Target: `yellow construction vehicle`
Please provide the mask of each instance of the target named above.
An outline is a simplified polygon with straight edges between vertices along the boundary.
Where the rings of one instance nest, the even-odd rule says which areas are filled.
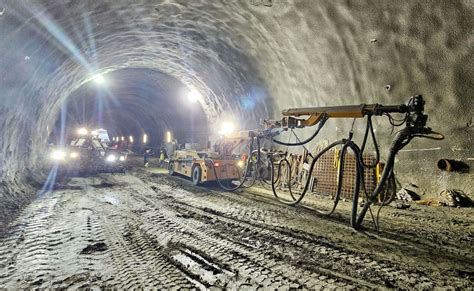
[[[240,180],[243,164],[237,157],[227,156],[223,156],[216,152],[189,150],[176,150],[169,162],[169,175],[179,174],[191,178],[194,185],[198,185],[207,182],[214,181],[218,178],[222,182],[230,183],[231,181]]]
[[[240,153],[239,147],[245,146],[248,141],[256,134],[252,131],[243,131],[226,134],[214,143],[213,151],[209,150],[201,151],[193,149],[176,150],[170,159],[169,166],[169,171],[170,175],[179,174],[192,179],[194,185],[198,185],[207,182],[217,181],[222,187],[224,183],[231,187],[232,181],[241,181],[245,164]]]

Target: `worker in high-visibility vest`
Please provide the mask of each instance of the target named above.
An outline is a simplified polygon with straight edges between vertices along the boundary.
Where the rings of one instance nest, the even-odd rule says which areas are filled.
[[[159,162],[159,166],[162,167],[164,166],[165,155],[163,150],[161,150],[160,153]]]

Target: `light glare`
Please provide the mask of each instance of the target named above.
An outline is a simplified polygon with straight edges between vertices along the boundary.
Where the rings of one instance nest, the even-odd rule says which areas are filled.
[[[61,160],[65,158],[66,157],[66,153],[64,151],[60,150],[56,150],[52,152],[51,157],[52,159],[57,160]]]
[[[234,132],[235,128],[234,124],[230,122],[223,122],[219,131],[217,132],[221,135],[224,135],[229,134],[233,132]]]
[[[77,131],[78,134],[81,135],[86,135],[88,134],[88,130],[85,128],[79,128]]]
[[[108,155],[106,158],[106,161],[110,162],[114,162],[118,159],[117,158],[115,155],[111,154],[112,155]]]
[[[201,95],[197,90],[193,89],[190,91],[189,91],[187,96],[189,101],[192,103],[194,103],[198,101],[203,97]]]
[[[105,78],[100,74],[97,74],[93,76],[92,79],[98,84],[103,84],[105,82]]]

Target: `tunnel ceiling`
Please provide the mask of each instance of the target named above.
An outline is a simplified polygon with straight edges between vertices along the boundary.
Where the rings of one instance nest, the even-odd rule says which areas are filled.
[[[432,168],[433,159],[446,154],[463,158],[472,153],[473,65],[473,1],[312,1],[308,0],[170,1],[21,1],[0,0],[0,73],[1,103],[0,126],[2,131],[1,150],[1,175],[5,185],[24,177],[24,173],[35,168],[46,144],[48,126],[52,126],[59,116],[61,104],[94,74],[111,72],[125,68],[146,68],[172,76],[187,86],[200,91],[203,97],[200,101],[210,125],[223,118],[238,120],[242,128],[255,128],[261,118],[278,117],[282,108],[300,106],[355,104],[374,102],[395,104],[405,102],[410,95],[423,94],[426,99],[430,126],[449,134],[446,140],[437,144],[442,150],[434,153],[420,153],[416,158],[422,164],[421,171]],[[327,138],[334,139],[338,131],[325,132]],[[434,147],[427,142],[419,142],[419,147]],[[378,133],[381,137],[388,137],[387,129]],[[416,166],[407,168],[408,172],[421,169]],[[399,158],[412,161],[413,157],[405,155]]]
[[[175,139],[181,143],[192,142],[207,142],[207,123],[206,116],[200,103],[190,101],[187,97],[190,91],[186,86],[177,79],[161,72],[143,68],[137,69],[128,68],[114,71],[103,75],[104,83],[99,84],[93,81],[84,84],[68,96],[61,106],[61,110],[52,132],[56,144],[60,138],[63,127],[66,136],[73,135],[79,127],[94,128],[106,128],[111,136],[127,136],[132,136],[139,143],[143,134],[147,134],[149,140],[153,145],[157,146],[164,141],[165,132],[170,131]]]

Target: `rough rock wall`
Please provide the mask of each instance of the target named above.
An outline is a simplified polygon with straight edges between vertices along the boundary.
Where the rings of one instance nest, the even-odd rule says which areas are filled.
[[[440,189],[434,183],[440,176],[433,166],[439,157],[466,159],[472,156],[472,125],[473,53],[472,36],[473,2],[468,0],[448,1],[336,1],[288,0],[192,1],[93,1],[1,0],[0,5],[0,100],[1,110],[0,175],[4,185],[9,185],[37,166],[46,141],[47,129],[57,118],[61,102],[95,73],[104,73],[123,68],[144,68],[161,71],[178,79],[188,86],[200,90],[205,98],[201,101],[212,126],[217,119],[234,118],[241,121],[243,127],[254,127],[259,119],[269,116],[278,117],[280,109],[295,106],[352,104],[374,102],[395,104],[405,102],[408,96],[421,93],[426,97],[431,126],[448,135],[444,142],[417,141],[410,146],[414,149],[441,147],[439,150],[400,153],[398,171],[402,180],[422,184],[430,193]],[[472,174],[443,176],[442,183],[469,191],[472,187]],[[330,122],[331,128],[323,133],[323,138],[334,139],[345,132],[350,122]],[[2,190],[0,199],[7,202],[20,195]],[[383,142],[388,140],[387,125],[377,132]],[[385,85],[390,85],[392,90],[385,90]]]

